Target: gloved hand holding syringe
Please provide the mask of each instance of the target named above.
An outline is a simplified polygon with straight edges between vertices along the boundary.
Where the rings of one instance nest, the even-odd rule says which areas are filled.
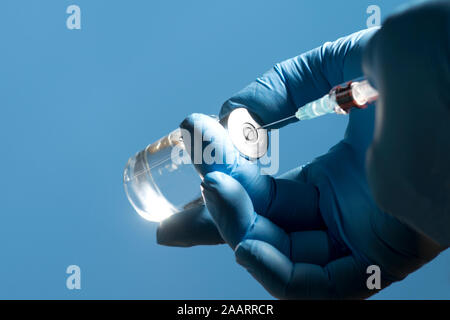
[[[259,127],[258,129],[270,129],[279,124],[294,118],[301,120],[309,120],[329,113],[348,114],[351,108],[355,108],[364,109],[368,104],[377,100],[378,96],[377,90],[372,87],[367,79],[357,79],[335,87],[326,95],[305,105],[300,107],[295,114]]]

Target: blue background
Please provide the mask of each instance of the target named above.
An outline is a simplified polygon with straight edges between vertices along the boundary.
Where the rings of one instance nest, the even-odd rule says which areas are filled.
[[[139,218],[127,201],[122,184],[122,171],[129,156],[175,128],[186,115],[193,112],[217,113],[223,101],[276,63],[349,33],[366,27],[366,8],[371,4],[379,4],[384,18],[404,1],[261,1],[253,0],[213,1],[209,0],[169,1],[44,0],[40,1],[2,0],[0,6],[0,162],[2,170],[0,184],[0,298],[106,298],[188,299],[193,298],[270,298],[269,294],[236,263],[232,252],[227,246],[201,247],[186,249],[162,247],[155,244],[156,225]],[[281,172],[304,163],[323,153],[342,137],[348,119],[337,116],[328,116],[298,125],[291,125],[281,131]],[[450,298],[450,252],[448,251],[406,279],[384,290],[373,298]],[[66,267],[72,264],[80,265],[82,273],[82,290],[66,289]],[[72,4],[80,5],[82,13],[82,30],[66,29],[66,8]]]

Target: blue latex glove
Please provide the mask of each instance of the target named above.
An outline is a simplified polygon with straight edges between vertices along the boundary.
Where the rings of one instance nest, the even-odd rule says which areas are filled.
[[[174,215],[160,225],[157,235],[158,242],[167,245],[187,246],[199,244],[216,244],[225,241],[235,251],[237,262],[244,266],[273,296],[280,298],[366,298],[377,291],[367,289],[367,266],[375,264],[381,268],[382,287],[401,279],[435,257],[443,248],[379,209],[374,202],[365,177],[365,153],[371,141],[374,121],[374,107],[352,111],[344,139],[327,153],[304,167],[295,169],[276,179],[261,174],[256,166],[246,161],[236,161],[228,165],[196,165],[197,170],[205,177],[202,186],[207,209],[195,210]],[[221,116],[238,107],[245,107],[260,117],[264,124],[292,114],[300,106],[327,93],[333,86],[362,75],[361,64],[362,49],[376,30],[371,29],[356,33],[279,64],[226,102],[221,111]],[[223,128],[210,118],[196,114],[187,118],[180,126],[186,129],[213,132],[216,146],[223,146],[238,158]],[[202,123],[199,128],[193,123]]]
[[[450,1],[428,3],[391,17],[384,24],[382,28],[371,40],[365,53],[364,66],[365,72],[381,94],[377,104],[377,123],[373,143],[368,154],[368,177],[376,200],[383,210],[392,214],[442,245],[450,246],[450,65]]]

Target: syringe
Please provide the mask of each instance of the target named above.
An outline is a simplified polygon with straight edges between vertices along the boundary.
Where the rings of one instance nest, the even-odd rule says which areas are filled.
[[[300,120],[307,120],[330,113],[344,114],[348,114],[352,108],[365,109],[369,103],[376,101],[378,97],[378,93],[376,89],[374,89],[366,79],[359,79],[357,80],[353,80],[337,86],[330,90],[328,94],[299,108],[295,114],[260,127],[257,129],[271,129],[276,125],[290,119],[296,118]]]

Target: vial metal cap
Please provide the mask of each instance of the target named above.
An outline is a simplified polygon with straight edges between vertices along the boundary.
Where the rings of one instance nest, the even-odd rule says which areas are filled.
[[[236,149],[245,157],[254,160],[260,158],[266,154],[268,147],[268,134],[266,129],[260,128],[261,126],[251,115],[246,108],[239,108],[234,110],[226,117],[220,121],[222,124],[228,131],[229,136]]]

